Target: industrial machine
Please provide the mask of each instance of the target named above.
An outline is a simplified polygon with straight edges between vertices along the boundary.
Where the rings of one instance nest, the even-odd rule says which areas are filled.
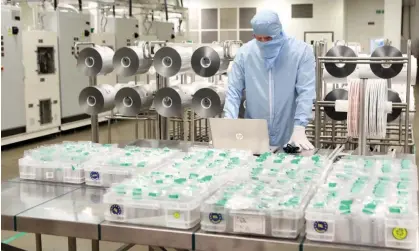
[[[58,132],[61,123],[60,114],[59,69],[57,66],[58,59],[57,50],[57,38],[55,32],[41,31],[23,31],[22,36],[22,49],[24,69],[24,74],[26,117],[26,129],[28,133],[49,130],[49,133]]]
[[[1,112],[2,120],[1,124],[2,136],[2,144],[5,137],[9,137],[26,132],[25,111],[25,104],[21,101],[24,96],[23,68],[22,59],[22,35],[20,21],[20,9],[12,6],[2,6],[1,13],[1,23],[2,27],[1,34],[1,59],[2,63],[1,68],[2,93],[1,100]]]
[[[74,45],[75,42],[86,42],[90,41],[91,32],[90,19],[90,15],[86,13],[78,13],[74,11],[57,11],[51,12],[47,12],[43,19],[46,30],[56,32],[58,37],[58,59],[60,74],[61,115],[61,129],[66,130],[90,124],[87,117],[81,110],[77,103],[77,99],[80,92],[84,87],[88,86],[88,78],[77,70],[74,55],[80,51],[82,46],[75,48]]]
[[[114,34],[115,38],[115,50],[127,46],[135,45],[135,41],[140,39],[139,30],[139,26],[137,18],[128,17],[124,18],[114,17],[107,17],[107,24],[104,30],[106,33],[110,33]],[[117,83],[126,83],[130,81],[134,81],[134,77],[125,77],[117,76]]]
[[[54,133],[59,132],[60,120],[59,72],[58,66],[57,39],[56,33],[39,30],[34,30],[30,31],[22,30],[20,23],[20,8],[12,6],[7,6],[2,8],[2,117],[2,145],[9,144]]]

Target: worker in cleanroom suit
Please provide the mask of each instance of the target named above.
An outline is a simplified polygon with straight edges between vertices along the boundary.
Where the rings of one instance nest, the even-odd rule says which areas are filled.
[[[288,143],[298,146],[302,150],[309,150],[314,148],[307,138],[305,132],[305,128],[312,117],[312,106],[315,99],[315,60],[313,51],[309,45],[286,35],[282,29],[282,25],[277,14],[271,11],[259,11],[251,21],[254,35],[254,39],[242,46],[237,53],[231,71],[228,75],[228,88],[224,110],[225,118],[237,118],[244,89],[246,93],[246,118],[257,119],[267,119],[271,146],[282,146]]]

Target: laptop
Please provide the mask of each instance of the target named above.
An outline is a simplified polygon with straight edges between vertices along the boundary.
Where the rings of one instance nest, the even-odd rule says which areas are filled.
[[[214,118],[210,118],[209,121],[211,137],[212,137],[212,143],[214,148],[223,149],[230,149],[247,150],[256,155],[268,152],[274,152],[280,148],[278,147],[271,147],[269,144],[268,125],[266,120],[260,119],[236,119]]]

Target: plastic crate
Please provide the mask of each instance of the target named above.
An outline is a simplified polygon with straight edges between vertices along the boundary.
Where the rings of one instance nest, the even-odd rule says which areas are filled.
[[[24,152],[24,158],[18,159],[20,179],[67,183],[80,184],[85,183],[84,171],[82,167],[82,163],[88,160],[95,155],[101,155],[110,152],[114,149],[115,145],[102,145],[89,142],[63,142],[65,143],[54,145],[44,146]]]
[[[251,163],[245,179],[240,181],[229,182],[203,203],[201,210],[202,214],[201,229],[210,232],[222,232],[291,238],[296,238],[304,228],[304,211],[315,189],[325,176],[330,166],[330,162],[320,156],[306,157],[297,157],[285,154],[264,154]]]
[[[155,149],[151,148],[129,147],[129,148],[114,150],[111,155],[103,156],[99,156],[91,159],[83,164],[86,180],[86,184],[93,186],[109,187],[113,184],[122,182],[126,179],[131,178],[135,175],[143,173],[152,170],[156,168],[170,158],[179,153],[179,150],[171,150],[167,148],[157,148]]]
[[[200,208],[201,202],[214,192],[222,185],[231,179],[240,176],[249,158],[251,158],[251,153],[242,152],[200,149],[193,149],[191,153],[179,155],[170,163],[166,163],[155,170],[143,175],[139,175],[133,179],[127,180],[120,184],[113,185],[105,195],[104,202],[108,205],[108,209],[105,213],[105,220],[127,223],[183,229],[190,229],[200,223]]]
[[[416,177],[399,176],[407,169],[411,169],[417,168],[409,162],[409,168],[406,161],[400,160],[383,161],[382,157],[361,159],[356,157],[356,166],[352,165],[354,159],[344,159],[335,164],[326,183],[316,193],[306,210],[306,238],[317,241],[340,243],[356,243],[360,245],[404,249],[412,249],[416,247],[418,226],[417,187]]]

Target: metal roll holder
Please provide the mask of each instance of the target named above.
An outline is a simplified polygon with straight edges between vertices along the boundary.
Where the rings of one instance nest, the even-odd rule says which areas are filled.
[[[327,125],[322,125],[322,115],[321,108],[330,107],[335,107],[335,101],[322,101],[323,85],[323,67],[327,64],[343,64],[348,65],[353,68],[352,64],[370,64],[372,69],[376,65],[388,64],[395,65],[407,64],[407,68],[406,103],[393,103],[393,108],[402,109],[405,111],[404,126],[400,125],[399,134],[401,137],[403,127],[405,132],[403,143],[400,137],[399,142],[394,144],[389,142],[379,142],[373,144],[380,145],[396,145],[403,146],[405,152],[409,152],[409,123],[411,71],[411,43],[410,39],[407,43],[407,57],[392,56],[390,57],[383,57],[377,56],[369,58],[365,57],[332,56],[317,56],[321,54],[320,47],[318,43],[315,44],[316,65],[316,101],[314,106],[315,110],[314,133],[314,141],[316,148],[321,148],[321,143],[332,144],[340,143],[335,140],[338,139],[346,139],[343,137],[336,136],[332,129],[332,136],[321,136],[322,130],[326,130]],[[366,154],[367,137],[365,132],[366,128],[366,122],[363,115],[361,113],[359,123],[359,127],[360,135],[357,142],[360,156]],[[365,111],[365,104],[362,93],[364,93],[366,83],[366,79],[361,78],[363,83],[361,90],[360,106],[361,112]],[[321,138],[332,138],[332,140],[323,141]],[[346,77],[344,73],[341,77]],[[332,128],[334,128],[335,124],[332,124]]]
[[[99,142],[99,131],[98,114],[95,114],[91,115],[91,138],[92,142],[97,143]],[[85,45],[94,47],[95,45],[95,43],[91,42],[75,42],[74,45],[75,48],[78,48],[79,45]],[[92,87],[97,85],[97,77],[95,76],[89,76],[89,86]],[[77,53],[74,53],[75,58],[78,59],[79,53],[75,52]]]

